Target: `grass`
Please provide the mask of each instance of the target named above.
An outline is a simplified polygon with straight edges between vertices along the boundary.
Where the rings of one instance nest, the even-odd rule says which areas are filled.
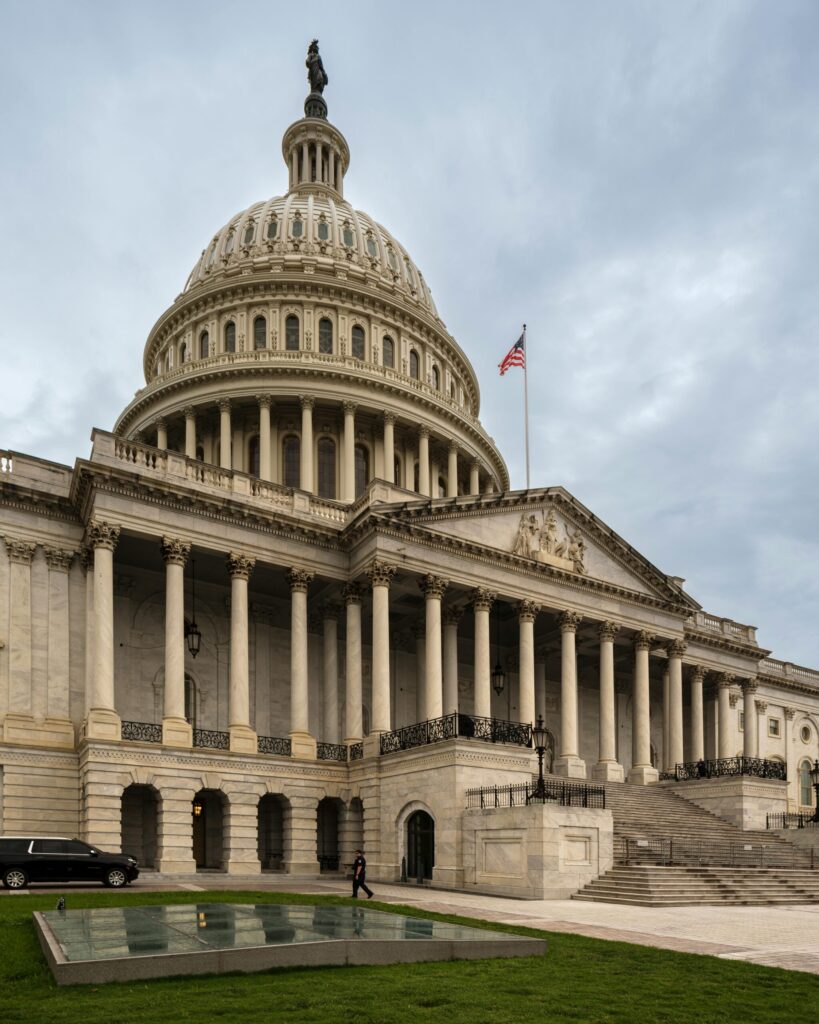
[[[280,969],[261,974],[209,976],[101,986],[56,987],[42,957],[31,918],[32,910],[52,910],[56,901],[52,894],[0,898],[0,1021],[4,1024],[210,1024],[221,1021],[233,1024],[463,1024],[517,1024],[565,1022],[576,1024],[779,1024],[815,1024],[819,992],[816,976],[713,958],[428,913],[415,908],[369,903],[370,907],[526,935],[544,935],[550,944],[547,957],[372,967]],[[68,895],[69,908],[204,902],[349,903],[344,897],[222,891],[205,893],[78,893]]]

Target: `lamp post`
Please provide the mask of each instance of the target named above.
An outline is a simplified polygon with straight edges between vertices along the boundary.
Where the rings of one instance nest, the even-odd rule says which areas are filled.
[[[199,653],[201,643],[201,632],[196,624],[195,615],[195,560],[191,560],[192,584],[192,606],[191,621],[185,623],[184,633],[189,652],[194,659]]]
[[[491,675],[491,680],[492,686],[498,696],[502,694],[505,687],[505,674],[501,662],[501,642],[500,631],[501,627],[500,618],[500,610],[498,605],[496,613],[497,661]]]
[[[819,758],[814,763],[813,767],[810,771],[810,775],[811,781],[814,787],[816,805],[814,813],[810,820],[813,822],[819,822]]]
[[[535,790],[533,796],[541,801],[545,801],[545,783],[543,771],[543,763],[547,740],[547,730],[544,723],[542,715],[539,714],[537,724],[532,727],[532,736],[535,749],[538,756],[538,778]]]

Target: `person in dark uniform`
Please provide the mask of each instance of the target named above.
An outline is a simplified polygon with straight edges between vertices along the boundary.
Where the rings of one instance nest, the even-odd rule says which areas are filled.
[[[373,897],[373,893],[366,884],[366,861],[361,850],[359,849],[355,851],[356,855],[353,865],[352,894],[353,898],[357,898],[359,888],[363,889],[369,899]]]

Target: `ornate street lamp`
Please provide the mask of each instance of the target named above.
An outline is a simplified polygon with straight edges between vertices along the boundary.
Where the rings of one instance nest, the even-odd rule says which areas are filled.
[[[185,629],[184,631],[188,649],[192,657],[195,658],[199,652],[201,644],[201,632],[196,624],[195,615],[195,560],[191,560],[192,580],[192,606],[191,621],[185,623]]]
[[[814,822],[819,822],[819,760],[815,760],[813,768],[810,771],[810,777],[815,791],[816,807],[813,816],[810,820]]]
[[[547,730],[541,714],[537,722],[532,728],[532,737],[535,750],[538,756],[538,779],[533,796],[541,800],[545,800],[545,783],[543,771],[544,754],[547,744]]]
[[[497,660],[495,667],[491,675],[491,680],[492,686],[498,696],[502,694],[505,687],[505,673],[501,664],[500,625],[500,611],[498,605],[496,613]]]

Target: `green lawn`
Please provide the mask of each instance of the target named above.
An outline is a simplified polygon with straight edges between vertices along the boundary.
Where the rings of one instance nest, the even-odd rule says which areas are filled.
[[[443,919],[522,934],[545,935],[550,945],[547,957],[378,967],[290,969],[252,975],[232,975],[65,988],[56,987],[42,957],[31,919],[32,911],[54,909],[55,894],[0,897],[0,1023],[5,1024],[163,1024],[225,1022],[240,1024],[385,1024],[432,1022],[447,1024],[514,1024],[568,1022],[579,1024],[719,1024],[725,1022],[815,1024],[819,987],[816,976],[576,936],[540,932],[458,918]],[[78,893],[68,895],[69,908],[138,904],[216,902],[346,903],[345,898],[250,892],[168,893]],[[372,902],[367,906],[433,918],[441,915]]]

